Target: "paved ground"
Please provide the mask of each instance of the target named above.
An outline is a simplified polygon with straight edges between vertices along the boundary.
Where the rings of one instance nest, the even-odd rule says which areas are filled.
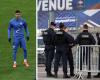
[[[62,70],[60,67],[58,74],[60,75],[58,75],[59,77],[57,79],[53,78],[48,78],[46,77],[45,68],[43,67],[38,67],[38,80],[79,80],[75,78],[65,79],[63,79],[63,75]],[[92,73],[92,78],[90,79],[85,78],[88,77],[86,75],[88,74],[84,74],[83,79],[84,80],[100,80],[100,78],[97,79],[93,78],[94,73],[93,75]]]

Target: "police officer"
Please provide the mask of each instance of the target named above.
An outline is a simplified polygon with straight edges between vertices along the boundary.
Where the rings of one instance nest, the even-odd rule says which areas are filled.
[[[55,34],[54,29],[56,25],[54,22],[51,22],[49,28],[47,30],[43,31],[42,36],[43,36],[43,40],[45,45],[45,50],[46,64],[45,62],[46,69],[45,69],[47,73],[47,77],[54,77],[54,76],[51,72],[51,67],[54,56],[55,50],[54,40]]]
[[[96,33],[97,41],[98,41],[98,45],[100,45],[100,33]],[[99,49],[99,64],[98,67],[100,71],[100,47]],[[100,78],[100,72],[95,76],[93,77],[97,78]]]
[[[72,38],[74,42],[70,44],[69,45],[69,52],[67,54],[67,61],[69,62],[70,72],[70,76],[74,77],[72,76],[76,75],[74,73],[74,63],[73,58],[72,49],[75,45],[75,41],[73,37]],[[67,31],[69,30],[67,29],[66,29]]]
[[[92,36],[92,34],[88,32],[88,25],[86,24],[83,26],[83,32],[79,34],[76,39],[77,44],[79,44],[79,45],[94,45],[96,42],[93,36]],[[81,50],[80,51],[81,51],[81,54],[80,54],[80,70],[82,70],[82,64],[84,62],[84,60],[86,61],[85,63],[86,63],[86,65],[89,65],[88,67],[89,67],[89,70],[92,68],[90,67],[90,56],[91,54],[90,54],[91,52],[90,51],[91,51],[91,48],[90,47],[83,47],[83,48],[80,48]],[[91,72],[88,72],[88,75],[87,78],[91,78]],[[84,49],[82,50],[82,49]],[[82,51],[84,51],[82,52]],[[86,59],[86,60],[85,59]],[[89,63],[88,62],[89,62]],[[88,63],[88,64],[87,63]]]
[[[62,57],[63,71],[64,74],[63,78],[70,78],[67,74],[67,55],[69,51],[69,44],[73,43],[73,40],[71,36],[67,33],[66,34],[66,30],[63,23],[60,23],[59,28],[61,29],[57,31],[55,37],[55,44],[56,48],[55,61],[54,66],[55,78],[59,77],[58,76],[58,69],[60,60]]]

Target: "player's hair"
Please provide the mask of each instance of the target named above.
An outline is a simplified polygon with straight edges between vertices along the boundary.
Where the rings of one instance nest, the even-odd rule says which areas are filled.
[[[20,10],[16,10],[15,13],[21,13],[21,11]]]
[[[65,27],[64,23],[60,23],[59,26],[60,29],[65,28],[64,25]]]
[[[86,24],[84,24],[83,27],[84,29],[88,29],[88,25]]]

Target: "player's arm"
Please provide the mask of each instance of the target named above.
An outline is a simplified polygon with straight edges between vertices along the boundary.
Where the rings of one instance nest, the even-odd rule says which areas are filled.
[[[8,41],[11,42],[11,30],[13,26],[12,25],[10,21],[8,28]]]
[[[26,34],[27,42],[29,39],[29,32],[28,27],[26,21],[24,21],[24,27]]]

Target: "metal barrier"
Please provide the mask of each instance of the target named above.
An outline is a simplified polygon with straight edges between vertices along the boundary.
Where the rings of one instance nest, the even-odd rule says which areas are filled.
[[[82,46],[77,46],[76,58],[75,65],[76,76],[74,77],[77,77],[79,79],[83,79],[83,73],[86,72],[84,73],[88,72],[92,72],[90,73],[95,72],[100,72],[99,67],[99,62],[100,50],[100,46],[98,45],[80,45]]]
[[[41,66],[39,67],[45,66],[45,57],[44,48],[39,48],[37,49],[38,53],[38,66]]]
[[[80,79],[83,79],[84,77],[84,72],[86,75],[87,72],[96,73],[100,72],[99,68],[99,64],[100,50],[100,46],[98,45],[80,45],[82,46],[77,46],[76,48],[76,46],[72,49],[73,53],[73,57],[75,62],[74,61],[75,73],[76,74],[74,78],[78,77],[76,78]],[[44,48],[42,49],[43,48],[39,49],[38,50],[38,54],[39,52],[38,57],[38,63],[39,67],[44,67],[45,65],[45,55],[43,54],[44,50]]]

